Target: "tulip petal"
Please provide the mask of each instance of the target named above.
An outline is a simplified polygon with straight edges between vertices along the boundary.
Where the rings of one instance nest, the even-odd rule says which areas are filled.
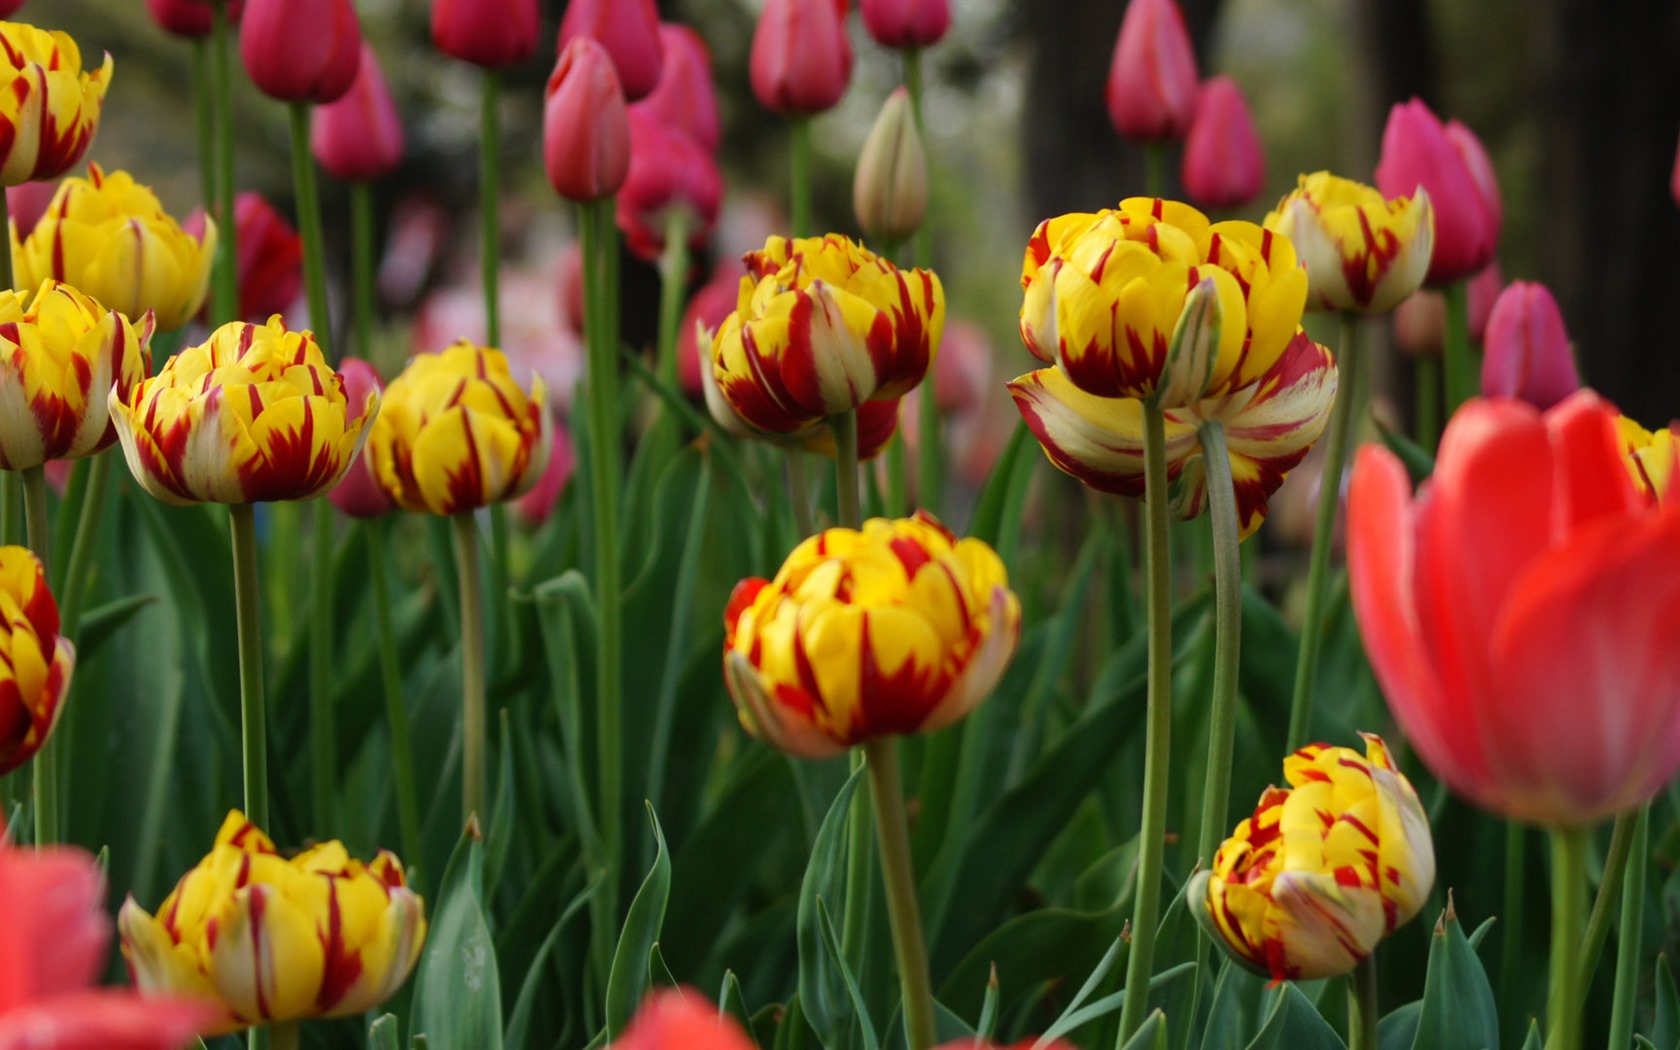
[[[1024,420],[1055,466],[1095,489],[1140,498],[1144,491],[1142,404],[1134,398],[1102,398],[1075,387],[1060,369],[1050,367],[1019,377],[1007,385]],[[1168,417],[1166,428],[1166,455],[1169,478],[1175,477],[1196,445],[1195,428]]]

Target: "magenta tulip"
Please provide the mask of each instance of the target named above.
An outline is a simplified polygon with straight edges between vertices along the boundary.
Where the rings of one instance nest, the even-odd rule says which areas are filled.
[[[1202,86],[1194,119],[1187,137],[1181,171],[1183,186],[1192,201],[1205,208],[1236,208],[1251,202],[1261,191],[1265,182],[1265,164],[1261,143],[1247,104],[1239,87],[1231,78],[1221,75],[1210,79]]]
[[[854,58],[844,29],[844,4],[820,0],[767,0],[755,29],[750,58],[750,78],[755,96],[768,110],[785,115],[811,114],[832,108],[844,96],[850,77]]]
[[[355,79],[361,53],[361,34],[351,0],[248,0],[240,26],[240,55],[252,82],[265,94],[282,101],[332,102],[346,94]]]
[[[865,27],[871,37],[881,46],[901,50],[927,47],[937,43],[949,29],[951,22],[950,0],[861,0],[860,8]]]
[[[364,42],[356,77],[348,93],[334,102],[316,108],[312,117],[311,145],[313,154],[323,167],[337,178],[346,182],[371,181],[388,175],[400,165],[404,150],[404,135],[401,119],[374,52]]]
[[[662,47],[657,9],[654,0],[568,0],[560,27],[558,46],[562,50],[578,37],[592,37],[604,47],[614,66],[627,101],[637,101],[652,92],[660,79],[662,62]]]
[[[1182,14],[1175,0],[1129,0],[1121,25],[1107,83],[1107,103],[1113,127],[1124,137],[1149,144],[1184,139],[1195,115],[1199,85],[1196,61]]]
[[[1518,397],[1545,411],[1580,388],[1580,381],[1562,316],[1554,297],[1542,283],[1519,281],[1511,283],[1498,297],[1487,324],[1480,388],[1485,396]]]
[[[721,128],[709,50],[698,32],[686,26],[666,23],[659,27],[663,56],[660,78],[653,92],[634,105],[656,115],[666,126],[682,131],[708,152],[716,151],[721,140]]]
[[[1487,156],[1468,129],[1460,125],[1444,126],[1422,101],[1415,99],[1392,107],[1382,140],[1381,156],[1374,175],[1378,186],[1386,196],[1411,195],[1419,185],[1428,192],[1435,214],[1434,252],[1425,284],[1437,287],[1456,282],[1485,269],[1495,254],[1500,231],[1502,207]]]
[[[434,45],[445,55],[493,70],[522,62],[536,53],[540,23],[539,0],[433,0],[431,12],[431,32]]]

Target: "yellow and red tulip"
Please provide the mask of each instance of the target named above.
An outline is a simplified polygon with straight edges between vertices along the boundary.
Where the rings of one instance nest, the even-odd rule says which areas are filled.
[[[59,635],[59,612],[40,561],[26,548],[18,546],[0,547],[0,754],[0,776],[27,762],[47,740],[70,682],[75,663],[75,649],[70,640]]]
[[[1284,759],[1284,774],[1290,788],[1268,787],[1254,810],[1219,848],[1209,869],[1198,874],[1188,888],[1193,912],[1209,934],[1240,963],[1280,981],[1324,978],[1348,972],[1386,936],[1419,912],[1434,882],[1435,860],[1427,817],[1409,780],[1396,769],[1381,738],[1365,733],[1366,755],[1347,748],[1312,743]]]
[[[0,185],[10,186],[59,176],[81,160],[97,129],[112,71],[112,61],[108,53],[97,71],[83,71],[80,51],[67,33],[49,32],[24,23],[0,22],[0,48],[9,62],[12,79],[0,96]]]
[[[1672,480],[1680,460],[1680,422],[1673,422],[1667,427],[1648,432],[1637,422],[1625,416],[1617,418],[1617,429],[1625,445],[1627,466],[1638,488],[1653,502],[1661,504],[1667,502],[1674,491]]]
[[[367,454],[374,477],[400,508],[449,516],[521,496],[537,483],[550,455],[553,425],[541,376],[534,376],[529,394],[515,382],[503,353],[462,340],[438,353],[415,355],[401,375],[386,386],[382,409],[371,429]]]
[[[151,496],[170,504],[214,502],[235,504],[312,498],[333,488],[356,459],[369,420],[378,409],[378,397],[370,393],[361,416],[354,420],[342,377],[327,364],[311,332],[289,332],[277,315],[264,326],[234,321],[215,330],[204,344],[186,349],[168,361],[158,376],[136,384],[126,398],[113,389],[110,398],[111,415],[133,475]]]
[[[1308,273],[1310,309],[1385,312],[1396,307],[1420,287],[1428,271],[1434,248],[1434,212],[1428,193],[1420,186],[1413,195],[1387,198],[1375,188],[1322,171],[1299,176],[1297,189],[1284,197],[1263,222],[1266,227],[1280,232],[1291,239]]]
[[[221,1004],[221,1015],[206,1034],[226,1033],[259,1023],[358,1015],[385,1002],[402,984],[418,959],[426,932],[423,898],[408,888],[402,861],[384,850],[367,864],[350,857],[339,840],[316,845],[288,859],[279,855],[271,839],[237,810],[227,816],[208,855],[180,880],[153,917],[130,896],[117,916],[123,954],[142,994],[190,996]]]
[[[935,730],[961,719],[991,692],[1015,651],[1020,625],[1020,607],[998,555],[980,539],[958,539],[930,515],[920,512],[908,520],[871,519],[859,530],[833,527],[796,546],[773,580],[751,578],[737,584],[726,611],[725,678],[744,727],[755,736],[789,753],[810,758],[826,757],[875,737]]]

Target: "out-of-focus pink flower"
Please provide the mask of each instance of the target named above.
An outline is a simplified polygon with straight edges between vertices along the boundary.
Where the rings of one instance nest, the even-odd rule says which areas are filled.
[[[665,247],[667,224],[680,214],[691,246],[704,245],[716,220],[722,195],[722,179],[713,156],[687,135],[664,124],[659,117],[638,104],[628,109],[631,149],[628,175],[616,198],[616,224],[625,235],[628,248],[640,258],[656,261]]]
[[[312,114],[311,148],[315,157],[327,171],[342,181],[372,181],[388,175],[400,165],[404,150],[404,133],[400,116],[373,49],[364,42],[357,75],[349,91],[335,102],[317,107]]]
[[[351,0],[248,0],[240,25],[240,54],[248,75],[261,92],[281,101],[332,102],[346,94],[355,78],[361,54],[361,33]]]
[[[381,298],[388,303],[408,305],[414,302],[436,265],[450,222],[448,214],[436,199],[424,193],[411,193],[398,201],[392,210],[389,231],[376,278],[376,287]]]
[[[354,518],[371,518],[381,516],[394,509],[394,505],[368,469],[368,460],[360,452],[357,458],[338,485],[328,493],[329,499],[340,512]],[[368,361],[347,355],[337,367],[343,378],[352,423],[359,419],[369,393],[383,391],[383,385],[377,372]]]
[[[567,487],[575,467],[575,452],[568,428],[562,424],[553,428],[550,455],[543,472],[532,489],[513,503],[515,515],[529,527],[539,526],[545,522]]]
[[[1202,84],[1195,115],[1186,142],[1181,171],[1182,182],[1191,200],[1204,208],[1235,208],[1251,202],[1266,183],[1263,149],[1248,106],[1239,87],[1229,76],[1219,75]]]
[[[1169,142],[1185,138],[1195,114],[1199,85],[1196,61],[1182,14],[1175,0],[1129,0],[1123,17],[1107,83],[1107,103],[1112,123],[1121,136],[1140,142]]]
[[[1580,381],[1562,315],[1551,292],[1538,282],[1514,281],[1500,295],[1488,320],[1480,387],[1485,396],[1518,397],[1545,411],[1579,389]]]
[[[56,193],[58,185],[54,180],[32,180],[4,188],[10,219],[21,236],[27,237],[45,214]],[[201,230],[194,236],[201,236]]]
[[[1677,205],[1680,205],[1680,146],[1677,146],[1677,151],[1675,163],[1673,170],[1671,174],[1670,185],[1671,196],[1675,199]]]
[[[685,393],[696,399],[704,395],[703,369],[710,370],[710,339],[699,341],[698,332],[703,327],[707,333],[716,331],[737,305],[740,278],[746,274],[744,268],[738,265],[720,265],[707,283],[694,293],[687,307],[678,331],[677,354],[679,381]]]
[[[501,350],[507,359],[512,377],[523,388],[529,387],[532,374],[540,375],[548,392],[550,409],[563,416],[569,411],[574,391],[584,371],[582,342],[562,317],[559,299],[553,292],[555,277],[553,273],[512,267],[503,269],[497,290],[501,308]],[[476,279],[428,294],[419,309],[412,336],[415,352],[432,351],[462,339],[486,346],[487,336],[482,287]]]
[[[939,351],[934,363],[934,384],[936,405],[943,411],[959,413],[977,408],[990,388],[998,386],[992,382],[993,350],[990,338],[983,326],[965,319],[948,319]],[[1007,406],[1008,400],[1001,397],[999,402]]]
[[[240,319],[259,324],[275,313],[284,313],[297,299],[302,287],[302,242],[296,230],[256,191],[247,191],[235,195],[235,209]],[[182,224],[183,230],[196,237],[202,236],[204,217],[202,209],[197,209]]]
[[[653,91],[634,105],[654,114],[667,126],[685,133],[708,152],[715,152],[721,140],[721,127],[709,50],[700,35],[689,26],[662,22],[659,32],[663,53],[660,78]]]
[[[626,99],[633,102],[643,98],[653,91],[660,78],[662,61],[662,47],[657,9],[654,0],[568,0],[560,27],[557,47],[562,50],[578,37],[591,37],[600,43],[611,57]]]
[[[155,22],[168,33],[189,38],[205,38],[213,31],[213,9],[209,0],[146,0],[147,9]],[[237,27],[245,0],[233,0],[227,7],[229,23]],[[0,18],[9,18],[22,4],[22,0],[6,0],[0,3]]]
[[[579,36],[568,42],[547,84],[543,130],[544,163],[551,184],[561,196],[583,203],[612,195],[623,185],[631,162],[627,106],[613,63],[604,47],[589,36]]]
[[[1388,196],[1411,195],[1419,185],[1428,192],[1435,214],[1434,251],[1425,284],[1438,287],[1461,280],[1484,269],[1493,259],[1499,238],[1502,208],[1487,157],[1472,133],[1457,122],[1445,127],[1423,101],[1415,99],[1391,108],[1375,173],[1377,185]]]
[[[724,1015],[700,993],[691,988],[653,991],[645,998],[630,1023],[612,1046],[613,1050],[751,1050],[754,1044],[731,1017]]]
[[[865,26],[870,36],[882,46],[897,49],[910,49],[930,46],[938,42],[949,29],[951,21],[950,0],[861,0],[860,9]]]
[[[832,108],[844,96],[850,77],[854,57],[844,28],[845,0],[766,0],[755,30],[750,57],[750,78],[755,96],[768,110],[785,115],[811,114]]]
[[[9,18],[14,14],[22,7],[25,0],[0,0],[0,18]]]
[[[581,244],[573,240],[562,249],[557,265],[558,300],[564,322],[569,329],[579,337],[583,336],[585,303],[584,296]]]
[[[540,10],[538,0],[433,0],[431,12],[431,33],[434,44],[441,52],[459,60],[492,69],[519,63],[534,55],[538,41]]]
[[[1441,292],[1425,288],[1411,295],[1397,307],[1394,314],[1395,343],[1403,351],[1414,354],[1440,355],[1443,351],[1445,320],[1444,298]],[[1503,277],[1496,261],[1468,281],[1467,304],[1469,336],[1473,343],[1481,345],[1493,306],[1504,286]]]

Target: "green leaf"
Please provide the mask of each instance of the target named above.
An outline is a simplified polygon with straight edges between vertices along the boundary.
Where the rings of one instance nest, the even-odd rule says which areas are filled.
[[[1532,1019],[1523,1045],[1522,1050],[1542,1050],[1543,1044],[1537,1020]],[[1645,1048],[1645,1050],[1655,1050],[1654,1045],[1643,1037],[1635,1035],[1636,1048]]]
[[[747,1009],[738,979],[733,970],[726,970],[718,1000],[720,1016],[726,1016],[734,1020],[739,1026],[742,1032],[752,1037],[754,1029],[751,1012]]]
[[[1030,447],[1033,443],[1030,431],[1023,422],[1017,422],[1008,443],[996,461],[976,502],[967,531],[969,535],[995,545],[1003,525],[1004,507],[1009,498],[1009,490],[1016,473],[1016,463],[1024,456],[1031,455]]]
[[[1500,1046],[1497,1010],[1490,985],[1478,956],[1466,937],[1456,915],[1449,892],[1447,906],[1435,929],[1431,943],[1425,989],[1412,1050],[1481,1050]]]
[[[1264,1027],[1248,1046],[1248,1050],[1346,1050],[1343,1041],[1293,983],[1286,982],[1282,986]]]
[[[649,987],[677,988],[679,984],[666,963],[660,950],[659,942],[655,942],[650,951],[648,966],[648,975]]]
[[[1410,1050],[1414,1043],[1423,1006],[1422,1000],[1416,1000],[1395,1009],[1378,1021],[1378,1050]]]
[[[1376,424],[1381,440],[1400,461],[1406,469],[1414,486],[1432,475],[1435,465],[1434,458],[1429,452],[1405,435],[1377,421]]]
[[[515,811],[513,781],[513,753],[510,728],[510,711],[502,707],[499,720],[500,772],[492,817],[485,845],[485,894],[493,896],[505,863],[514,832]]]
[[[669,894],[671,873],[669,855],[657,816],[649,805],[648,812],[657,847],[653,866],[631,903],[612,962],[606,996],[606,1017],[609,1042],[617,1039],[635,1012],[647,985],[647,963],[662,926]]]
[[[1045,1045],[1050,1041],[1078,1030],[1082,1026],[1118,1010],[1124,1005],[1125,989],[1123,988],[1080,1009],[1064,1012],[1063,1016],[1042,1034],[1038,1045]],[[1153,976],[1148,983],[1151,990],[1155,990],[1183,975],[1195,971],[1196,965],[1195,961],[1186,961]]]
[[[1259,1019],[1257,1005],[1264,980],[1226,958],[1219,971],[1200,1050],[1241,1050],[1250,1032],[1254,1031]],[[1410,1047],[1409,1039],[1402,1050]]]
[[[1680,992],[1677,992],[1670,965],[1666,953],[1658,956],[1655,984],[1655,1014],[1651,1040],[1657,1047],[1666,1048],[1675,1047],[1680,1040]]]
[[[158,600],[158,595],[136,594],[109,602],[88,611],[83,615],[75,640],[78,661],[86,661],[102,648],[103,644],[141,609]]]
[[[537,994],[543,982],[545,965],[564,928],[575,915],[579,914],[603,883],[604,873],[598,873],[568,904],[534,955],[507,1023],[503,1044],[510,1047],[524,1047],[528,1043],[527,1034]]]
[[[835,932],[824,901],[819,897],[816,904],[823,942],[829,959],[843,979],[853,1012],[853,1021],[863,1040],[865,1050],[879,1050],[879,1042],[860,989],[842,953],[838,937]]]
[[[502,1046],[501,997],[495,950],[481,905],[483,848],[472,826],[460,838],[445,872],[417,981],[411,1030],[436,1045],[500,1050]]]
[[[976,1035],[983,1040],[991,1040],[995,1032],[997,1017],[999,990],[999,984],[994,966],[986,985],[985,993],[979,1018],[975,1026]]]
[[[1121,1046],[1120,1050],[1167,1050],[1167,1027],[1164,1013],[1158,1009],[1149,1014],[1133,1035]]]
[[[372,1022],[369,1027],[367,1041],[367,1050],[400,1050],[399,1022],[394,1014],[386,1013]]]
[[[827,950],[821,922],[825,899],[844,901],[848,818],[849,808],[865,768],[861,764],[841,786],[819,827],[799,893],[795,927],[799,958],[798,991],[804,1015],[823,1046],[838,1046],[849,1018],[848,1003],[850,997],[844,965],[836,969]]]

